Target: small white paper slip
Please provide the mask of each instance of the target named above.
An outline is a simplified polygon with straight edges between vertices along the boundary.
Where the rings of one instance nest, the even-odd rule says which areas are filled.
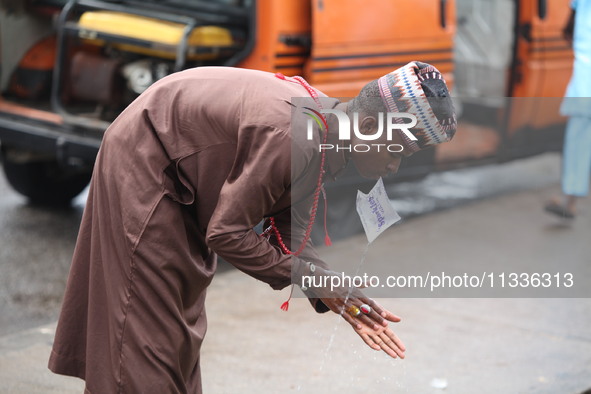
[[[367,195],[358,190],[357,194],[356,207],[367,237],[369,243],[373,242],[381,233],[401,219],[397,212],[393,208],[387,195],[384,186],[382,178],[381,177]]]

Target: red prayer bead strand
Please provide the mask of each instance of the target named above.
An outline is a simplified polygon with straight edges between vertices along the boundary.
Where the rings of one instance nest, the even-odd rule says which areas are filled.
[[[322,190],[322,180],[325,172],[324,168],[326,156],[326,151],[322,151],[321,156],[320,171],[319,176],[314,194],[313,202],[310,214],[310,218],[301,244],[297,250],[293,252],[286,246],[277,227],[276,226],[274,217],[270,217],[270,227],[265,230],[262,235],[266,235],[272,230],[275,235],[281,249],[285,254],[297,256],[305,249],[306,245],[310,238],[316,216],[320,194]],[[319,107],[322,108],[318,95],[307,83],[303,78],[297,76],[292,78],[294,80],[306,89]],[[321,119],[325,127],[325,131],[323,139],[323,144],[326,144],[328,135],[328,125],[325,117],[321,113]],[[292,82],[294,82],[283,75],[284,74],[277,73],[275,77]],[[330,246],[330,239],[326,230],[326,222],[325,225],[325,230],[326,234],[325,241]],[[325,207],[325,219],[326,217],[326,205]]]

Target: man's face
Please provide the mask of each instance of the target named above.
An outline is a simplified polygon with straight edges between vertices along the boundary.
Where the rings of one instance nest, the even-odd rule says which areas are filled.
[[[402,159],[412,155],[399,132],[394,131],[391,140],[387,139],[385,130],[379,139],[371,141],[359,140],[353,133],[352,142],[352,149],[351,158],[360,175],[367,178],[375,179],[397,173]],[[366,116],[360,122],[360,131],[364,134],[376,134],[378,123],[374,117]],[[399,152],[390,152],[386,146],[398,144],[404,148]],[[370,149],[366,152],[356,151],[353,149],[355,145],[369,145]],[[392,150],[399,150],[401,147],[392,147]],[[381,144],[379,147],[375,146]]]

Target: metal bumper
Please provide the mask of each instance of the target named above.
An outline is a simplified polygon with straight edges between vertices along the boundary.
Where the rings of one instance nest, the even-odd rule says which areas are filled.
[[[23,120],[0,114],[0,142],[3,147],[11,147],[53,157],[63,164],[85,166],[92,166],[94,162],[101,143],[101,136],[87,136],[88,132],[65,125],[58,125],[29,119]]]

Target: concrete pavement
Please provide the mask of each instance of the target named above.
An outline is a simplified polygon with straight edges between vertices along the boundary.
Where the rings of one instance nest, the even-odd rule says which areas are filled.
[[[407,345],[407,359],[394,360],[365,346],[342,319],[335,315],[316,315],[304,299],[293,299],[288,313],[279,310],[289,291],[274,292],[267,286],[235,270],[216,275],[208,294],[209,330],[203,347],[202,366],[204,392],[212,393],[439,393],[580,393],[591,387],[591,298],[421,298],[379,299],[381,303],[404,318],[394,329]],[[576,280],[588,281],[591,269],[591,199],[582,200],[580,216],[570,225],[543,214],[541,207],[547,197],[558,191],[557,186],[493,198],[408,221],[389,230],[371,245],[366,264],[368,270],[381,256],[396,255],[392,264],[420,266],[423,261],[441,259],[442,252],[447,256],[446,263],[462,267],[479,258],[490,266],[501,260],[523,267],[563,259],[580,263]],[[83,385],[80,381],[50,374],[46,367],[54,325],[0,337],[0,393],[82,393]],[[322,255],[335,268],[348,259],[357,260],[366,243],[365,236],[361,235],[320,250]],[[428,234],[429,243],[421,243],[421,234]]]

